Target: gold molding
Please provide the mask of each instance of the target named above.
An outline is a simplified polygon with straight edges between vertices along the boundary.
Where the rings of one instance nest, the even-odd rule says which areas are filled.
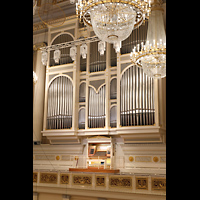
[[[46,43],[42,42],[41,43],[37,43],[33,45],[33,49],[34,51],[41,50],[39,49],[46,46]]]

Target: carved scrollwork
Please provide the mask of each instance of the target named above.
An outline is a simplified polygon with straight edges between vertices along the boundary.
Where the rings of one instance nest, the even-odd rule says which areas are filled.
[[[148,178],[136,178],[136,189],[146,189],[147,191],[148,187]]]
[[[55,174],[51,173],[41,173],[40,176],[40,183],[57,183],[57,174],[53,173]]]
[[[152,178],[152,190],[166,190],[166,179],[164,178]]]
[[[109,180],[109,185],[112,187],[118,187],[127,188],[131,188],[132,186],[132,181],[131,177],[111,177]]]
[[[73,184],[76,185],[92,185],[92,177],[90,176],[83,175],[85,176],[78,175],[74,175],[73,178]]]
[[[103,176],[97,176],[96,179],[96,186],[105,186],[105,177]]]
[[[37,182],[37,173],[33,173],[33,182]]]
[[[60,183],[63,184],[69,184],[69,175],[67,174],[61,174],[60,177]]]

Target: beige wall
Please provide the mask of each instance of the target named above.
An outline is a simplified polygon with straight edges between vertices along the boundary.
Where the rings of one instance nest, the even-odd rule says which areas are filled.
[[[63,200],[62,195],[63,194],[55,194],[43,193],[39,193],[38,200]]]

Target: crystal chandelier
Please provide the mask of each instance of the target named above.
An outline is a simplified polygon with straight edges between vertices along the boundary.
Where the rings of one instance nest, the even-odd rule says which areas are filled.
[[[137,28],[148,18],[150,11],[150,0],[92,0],[78,0],[78,3],[76,3],[76,10],[77,14],[83,21],[87,26],[92,26],[95,33],[103,42],[113,43],[114,45],[118,47],[116,51],[118,51],[119,46],[121,41],[125,40],[131,33],[133,29]]]
[[[130,56],[132,62],[138,66],[143,68],[144,73],[145,73],[150,77],[152,77],[156,79],[159,78],[164,78],[166,75],[166,37],[165,33],[163,17],[162,15],[163,9],[161,8],[161,4],[156,0],[154,0],[154,3],[152,4],[151,15],[149,18],[148,28],[147,35],[147,39],[145,44],[144,46],[143,42],[134,47],[133,51]]]

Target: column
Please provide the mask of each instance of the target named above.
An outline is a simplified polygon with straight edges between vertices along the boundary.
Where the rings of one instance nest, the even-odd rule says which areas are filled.
[[[41,60],[41,52],[39,49],[36,53],[36,58],[35,67],[34,65],[35,72],[38,78],[37,82],[35,83],[33,93],[34,91],[33,98],[33,141],[36,143],[40,143],[41,141],[41,133],[43,126],[43,121],[44,103],[45,84],[45,74],[46,70],[45,66],[42,65]]]

